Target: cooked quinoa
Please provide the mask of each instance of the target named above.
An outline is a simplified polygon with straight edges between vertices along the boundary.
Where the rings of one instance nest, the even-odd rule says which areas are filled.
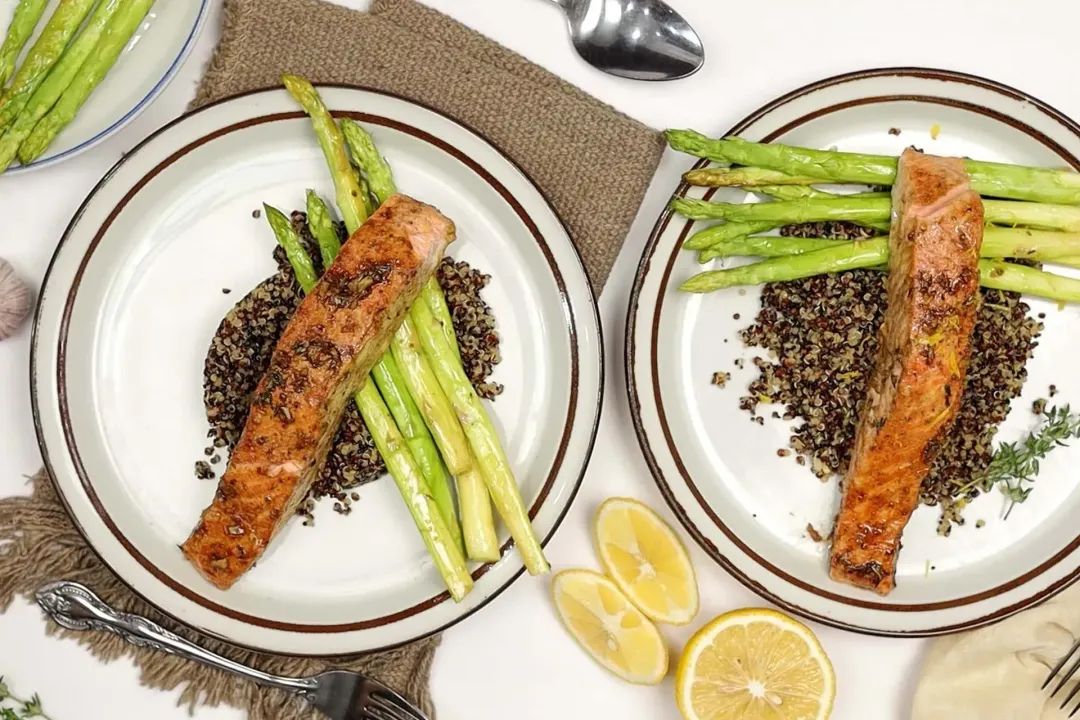
[[[731,373],[727,372],[717,372],[713,374],[712,380],[712,384],[716,385],[722,388],[726,386],[727,382],[731,380]]]
[[[438,269],[438,278],[447,300],[460,349],[463,368],[478,394],[485,399],[493,399],[503,391],[501,384],[486,382],[495,365],[501,361],[498,335],[495,329],[495,319],[490,308],[482,298],[481,291],[490,281],[490,276],[471,268],[468,263],[445,259]]]
[[[206,459],[196,462],[196,475],[204,480],[216,477],[211,465],[222,461],[218,448],[234,449],[246,422],[251,395],[268,366],[277,341],[303,296],[283,250],[276,246],[273,255],[279,270],[241,299],[223,319],[210,344],[204,366],[204,404],[210,426]],[[466,264],[445,257],[437,272],[451,311],[465,369],[479,395],[491,401],[503,391],[502,385],[488,381],[496,364],[500,363],[499,339],[493,314],[480,294],[491,278]],[[324,467],[298,512],[310,525],[316,501],[324,497],[334,498],[334,510],[347,515],[358,495],[348,490],[381,477],[386,470],[354,403],[349,403]],[[303,212],[294,212],[291,219],[319,274],[323,270],[316,243],[310,235]],[[338,224],[337,231],[343,241],[346,236],[344,225]]]
[[[785,405],[784,419],[802,419],[790,438],[790,447],[801,464],[807,463],[822,481],[845,470],[851,454],[857,422],[879,345],[878,333],[886,307],[885,274],[868,269],[764,285],[760,309],[754,324],[740,333],[747,346],[765,348],[772,359],[753,358],[758,374],[739,404],[756,418],[759,402],[775,402]],[[993,437],[1026,380],[1026,360],[1031,357],[1043,324],[1028,315],[1029,307],[1014,293],[981,289],[983,302],[977,318],[967,382],[955,425],[936,462],[923,483],[921,503],[942,507],[941,534],[948,534],[953,524],[964,524],[959,511],[980,492],[969,481],[986,469],[993,453]]]
[[[860,240],[882,235],[882,232],[849,222],[839,221],[822,221],[824,222],[797,224],[780,228],[780,236],[803,238],[819,238],[823,237],[848,240]]]

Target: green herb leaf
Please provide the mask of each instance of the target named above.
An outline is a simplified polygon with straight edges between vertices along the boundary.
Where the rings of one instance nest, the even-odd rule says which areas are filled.
[[[1020,443],[1000,443],[980,483],[984,490],[988,490],[995,485],[1010,502],[1005,514],[1006,519],[1016,504],[1025,502],[1032,490],[1031,484],[1040,471],[1040,462],[1054,447],[1068,447],[1066,440],[1080,437],[1080,416],[1072,416],[1069,405],[1060,408],[1052,406],[1043,409],[1044,424]]]
[[[13,694],[7,685],[3,683],[4,678],[0,675],[0,703],[17,706],[15,708],[9,707],[0,707],[0,720],[30,720],[34,718],[41,718],[45,720],[50,720],[49,716],[44,712],[39,695],[35,693],[28,701]]]
[[[36,717],[44,717],[40,699],[36,692],[29,701],[24,702],[22,711],[25,720]]]

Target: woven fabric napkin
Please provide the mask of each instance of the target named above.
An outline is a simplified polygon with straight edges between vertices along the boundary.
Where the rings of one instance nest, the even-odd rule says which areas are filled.
[[[622,115],[533,64],[449,18],[410,0],[376,0],[367,14],[312,0],[226,0],[222,36],[192,107],[256,89],[278,86],[282,72],[298,73],[315,82],[362,85],[416,99],[468,125],[497,145],[534,178],[566,223],[597,293],[601,290],[663,151],[662,135]],[[118,610],[141,614],[228,657],[269,672],[291,675],[313,674],[331,665],[363,671],[392,685],[432,714],[428,683],[437,637],[388,652],[329,661],[271,656],[228,645],[178,626],[137,597],[99,561],[69,520],[45,472],[32,478],[32,497],[0,500],[0,611],[17,595],[31,597],[37,588],[56,579],[83,582]],[[73,633],[72,637],[105,661],[129,655],[140,670],[142,684],[161,689],[183,688],[180,701],[191,706],[227,704],[243,709],[254,720],[286,720],[316,716],[295,699],[167,655],[135,648],[105,633]],[[602,208],[593,198],[602,192]]]
[[[232,0],[227,3],[225,34],[195,99],[195,106],[258,88],[279,86],[282,72],[299,74],[314,82],[363,85],[416,99],[473,128],[509,155],[537,182],[563,219],[583,259],[594,290],[600,292],[664,150],[662,135],[606,106],[548,72],[451,19],[412,0],[375,0],[367,14],[314,0]]]

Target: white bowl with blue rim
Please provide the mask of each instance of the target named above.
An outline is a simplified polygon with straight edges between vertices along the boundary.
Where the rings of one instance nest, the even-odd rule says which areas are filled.
[[[41,157],[26,166],[14,165],[5,172],[5,176],[15,175],[58,163],[87,150],[108,138],[132,121],[160,95],[174,78],[189,55],[209,14],[211,0],[193,0],[189,2],[157,2],[151,9],[142,26],[126,47],[116,64],[83,106],[72,123],[68,125]],[[0,0],[0,31],[4,31],[19,0]],[[38,25],[38,33],[58,3],[53,0]],[[37,35],[26,45],[29,49]]]

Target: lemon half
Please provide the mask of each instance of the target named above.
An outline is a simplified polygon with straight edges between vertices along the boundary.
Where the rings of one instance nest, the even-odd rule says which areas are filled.
[[[676,533],[663,519],[647,506],[635,500],[626,498],[612,498],[602,504],[596,514],[595,531],[598,554],[607,573],[623,591],[648,617],[657,622],[680,626],[690,623],[698,612],[699,598],[696,578],[687,550]]]
[[[668,651],[656,626],[638,610],[610,579],[589,570],[568,570],[558,573],[553,579],[552,589],[554,602],[561,621],[578,644],[601,665],[621,678],[636,684],[657,684],[665,677],[668,667]]]
[[[810,629],[784,614],[769,609],[745,609],[721,615],[698,631],[686,645],[677,670],[676,683],[677,704],[686,720],[827,720],[831,711],[835,694],[835,678],[832,666],[820,644]]]

